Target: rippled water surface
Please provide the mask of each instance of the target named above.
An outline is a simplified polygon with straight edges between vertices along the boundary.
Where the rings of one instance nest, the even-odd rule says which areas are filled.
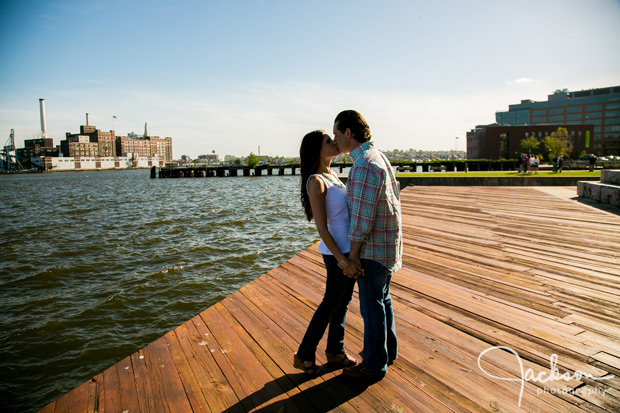
[[[300,207],[298,192],[299,177],[261,177],[150,179],[148,170],[137,170],[0,176],[0,360],[0,411],[35,411],[136,351],[309,246],[318,239],[313,224],[306,222]]]

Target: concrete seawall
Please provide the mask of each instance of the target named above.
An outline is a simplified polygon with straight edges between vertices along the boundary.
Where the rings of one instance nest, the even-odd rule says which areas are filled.
[[[396,176],[402,188],[409,186],[577,186],[577,181],[598,181],[601,177],[575,177],[569,176],[563,177],[559,176],[547,177],[539,176],[491,177],[450,177],[449,175],[444,177],[408,177]],[[341,180],[346,183],[347,176],[340,176]]]

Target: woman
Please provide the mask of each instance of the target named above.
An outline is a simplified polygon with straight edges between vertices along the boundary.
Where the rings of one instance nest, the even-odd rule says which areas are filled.
[[[301,201],[308,221],[314,220],[321,239],[319,246],[327,270],[326,285],[324,296],[309,325],[294,359],[293,366],[311,375],[318,375],[322,370],[316,365],[315,358],[317,347],[328,325],[329,325],[326,353],[327,363],[349,368],[357,364],[357,360],[349,356],[344,350],[344,338],[347,307],[351,299],[356,280],[343,275],[343,269],[353,265],[358,272],[363,271],[358,265],[348,259],[350,244],[348,239],[349,217],[346,195],[346,188],[330,167],[332,159],[339,155],[339,151],[334,141],[323,131],[309,132],[303,139],[300,150],[301,166]]]

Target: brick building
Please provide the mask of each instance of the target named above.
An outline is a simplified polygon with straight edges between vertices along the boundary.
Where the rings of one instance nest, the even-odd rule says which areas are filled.
[[[492,124],[479,126],[467,133],[467,159],[516,159],[519,153],[521,141],[534,135],[540,142],[561,127],[567,129],[573,149],[571,158],[576,159],[583,150],[587,151],[589,143],[594,135],[594,125],[570,125],[566,124],[546,125],[511,126]]]
[[[172,137],[160,138],[156,136],[150,136],[140,138],[136,138],[125,136],[119,136],[116,141],[116,151],[118,154],[123,156],[132,154],[135,157],[148,157],[157,156],[165,162],[172,162]]]
[[[55,157],[59,156],[60,151],[59,147],[53,145],[53,138],[37,138],[35,139],[28,139],[24,141],[24,148],[20,148],[16,149],[17,156],[24,168],[32,168],[30,161],[31,158],[46,157]]]
[[[61,141],[61,151],[64,157],[95,157],[100,156],[100,146],[98,142],[92,142],[88,136],[84,135],[73,135],[65,140]]]
[[[75,156],[100,156],[104,157],[115,156],[119,156],[116,152],[116,136],[114,131],[104,132],[91,125],[81,125],[79,134],[66,133],[66,140],[61,141],[61,148],[62,152],[65,157]],[[91,143],[96,143],[96,145],[86,145],[85,138]],[[80,151],[80,153],[73,153],[73,151]],[[82,155],[82,153],[89,153],[86,155]]]
[[[104,132],[91,125],[80,125],[80,133],[76,134],[66,133],[66,139],[62,141],[60,146],[63,157],[104,157],[131,156],[135,158],[142,157],[157,157],[165,162],[172,162],[172,138],[168,137],[164,138],[160,138],[156,136],[136,137],[138,136],[116,136],[115,131]]]

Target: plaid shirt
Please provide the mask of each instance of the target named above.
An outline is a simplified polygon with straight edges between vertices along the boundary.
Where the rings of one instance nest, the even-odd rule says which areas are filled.
[[[363,241],[360,257],[378,262],[394,272],[402,266],[402,249],[403,251],[401,212],[398,184],[391,168],[391,164],[384,154],[375,148],[372,142],[367,142],[352,151],[350,155],[353,159],[353,166],[349,173],[347,184],[347,195],[351,216],[349,231],[349,237],[351,241]]]

